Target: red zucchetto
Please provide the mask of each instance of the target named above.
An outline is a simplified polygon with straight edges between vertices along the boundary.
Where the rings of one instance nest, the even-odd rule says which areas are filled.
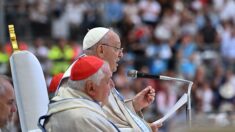
[[[86,56],[79,58],[75,63],[72,68],[71,70],[70,77],[71,80],[76,81],[85,79],[96,73],[101,67],[104,63],[104,61],[94,56]]]
[[[59,73],[59,74],[54,75],[50,83],[48,91],[50,93],[54,93],[56,91],[59,84],[64,74],[63,73]]]

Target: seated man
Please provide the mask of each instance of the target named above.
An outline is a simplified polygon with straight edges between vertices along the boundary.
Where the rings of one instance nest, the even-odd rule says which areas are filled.
[[[120,130],[110,121],[109,121],[102,109],[102,106],[108,102],[108,97],[110,93],[111,89],[112,82],[111,78],[112,74],[108,64],[102,60],[96,57],[92,56],[87,56],[80,58],[76,61],[71,70],[71,74],[68,83],[68,87],[59,89],[57,96],[52,100],[56,102],[50,104],[49,107],[48,115],[50,115],[49,119],[45,123],[45,127],[48,132],[83,132],[94,132],[99,131],[114,132]]]
[[[162,124],[158,124],[148,123],[141,117],[141,110],[146,107],[150,105],[153,101],[155,97],[155,89],[150,86],[146,87],[133,98],[129,100],[125,100],[118,92],[115,88],[114,83],[112,88],[111,93],[108,100],[108,103],[103,107],[105,112],[108,117],[121,131],[130,132],[136,131],[149,132],[153,131],[153,132],[157,131]],[[95,27],[97,28],[90,29],[84,38],[83,43],[83,49],[85,54],[79,57],[83,57],[87,55],[92,55],[104,60],[108,62],[111,70],[114,73],[117,69],[119,60],[123,57],[123,48],[121,48],[121,41],[117,33],[115,33],[112,29],[108,29],[103,27]],[[66,71],[59,86],[59,89],[68,87],[68,78],[70,75],[71,68],[74,63]],[[51,99],[54,100],[54,98]]]
[[[13,130],[9,126],[10,123],[13,123],[13,119],[14,113],[15,113],[17,109],[16,110],[15,97],[13,87],[8,77],[6,76],[0,75],[0,132],[6,131],[10,131]]]

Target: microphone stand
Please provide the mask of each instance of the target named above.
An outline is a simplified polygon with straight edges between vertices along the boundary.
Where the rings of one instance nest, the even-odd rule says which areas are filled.
[[[191,105],[191,91],[193,83],[194,82],[190,82],[188,86],[188,93],[187,91],[188,96],[187,109],[186,113],[187,115],[187,119],[189,127],[190,129],[192,126],[192,120]]]
[[[194,82],[182,79],[176,78],[165,76],[160,76],[161,81],[162,80],[166,80],[170,81],[168,80],[173,80],[182,82],[190,84],[188,86],[187,96],[188,95],[187,101],[187,105],[186,116],[189,127],[190,129],[192,125],[192,120],[191,105],[191,91],[193,83]]]

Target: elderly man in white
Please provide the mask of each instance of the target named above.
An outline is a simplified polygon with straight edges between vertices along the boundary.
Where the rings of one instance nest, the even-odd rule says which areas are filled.
[[[110,70],[108,63],[96,57],[92,56],[86,56],[78,59],[73,66],[71,70],[71,74],[68,83],[68,87],[59,89],[58,94],[52,99],[56,102],[50,104],[48,113],[49,117],[45,124],[45,127],[48,132],[96,132],[100,131],[105,132],[114,132],[119,130],[107,117],[102,108],[103,105],[107,104],[109,93],[110,95],[112,81],[111,79],[112,73]]]

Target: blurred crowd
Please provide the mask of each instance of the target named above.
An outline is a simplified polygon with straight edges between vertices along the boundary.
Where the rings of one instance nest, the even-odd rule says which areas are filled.
[[[156,90],[156,99],[150,108],[143,111],[146,119],[150,121],[154,121],[166,113],[187,90],[189,85],[173,81],[163,81],[147,79],[131,79],[126,76],[127,71],[131,69],[153,74],[158,74],[190,80],[194,82],[192,89],[192,97],[193,119],[198,119],[200,124],[213,119],[214,123],[220,126],[229,126],[235,124],[234,112],[235,96],[235,0],[88,0],[5,0],[5,20],[7,24],[14,24],[19,45],[21,50],[28,50],[35,54],[39,60],[43,69],[47,84],[49,84],[52,76],[60,72],[64,72],[67,68],[78,56],[82,54],[82,39],[87,31],[92,28],[98,26],[111,27],[121,35],[122,46],[124,49],[124,56],[113,78],[116,83],[116,87],[126,98],[130,98],[148,85],[152,85]],[[10,75],[9,58],[12,52],[10,42],[4,44],[0,44],[0,73]],[[163,126],[166,131],[175,124],[180,123],[186,123],[184,108],[176,116]]]

